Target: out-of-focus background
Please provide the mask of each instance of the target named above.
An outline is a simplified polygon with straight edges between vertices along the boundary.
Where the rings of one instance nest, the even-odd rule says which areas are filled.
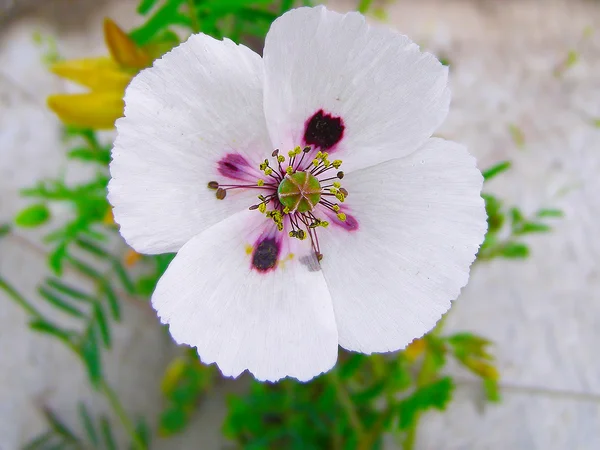
[[[400,0],[385,4],[389,24],[450,63],[453,100],[450,114],[439,135],[467,144],[482,169],[500,160],[512,160],[512,170],[489,183],[494,193],[528,211],[548,205],[566,212],[551,233],[530,237],[531,258],[523,261],[499,261],[477,267],[447,321],[448,329],[469,330],[491,338],[499,363],[503,402],[481,408],[480,391],[474,379],[457,370],[457,396],[447,412],[427,415],[419,431],[417,449],[494,449],[592,450],[600,448],[600,181],[600,2],[589,0]],[[69,58],[106,54],[102,33],[102,19],[108,15],[126,30],[142,21],[135,12],[136,0],[0,0],[0,223],[9,222],[27,202],[18,191],[41,178],[54,176],[65,166],[64,145],[60,138],[60,121],[45,107],[45,96],[73,88],[48,72],[41,57],[50,44],[33,36],[53,36],[57,52]],[[28,331],[24,312],[0,294],[0,450],[17,449],[46,427],[38,407],[48,404],[67,420],[77,415],[75,399],[85,399],[97,410],[107,409],[103,399],[91,395],[86,378],[75,358],[58,343]],[[107,376],[128,408],[156,416],[162,407],[158,386],[165,366],[176,351],[159,327],[152,311],[133,302],[124,304],[125,325],[116,326],[112,353],[106,359]],[[225,391],[244,390],[245,380],[236,383],[218,384],[205,400],[185,434],[157,441],[155,449],[219,449],[225,444],[219,428],[224,416]],[[48,271],[37,231],[13,233],[0,243],[0,272],[27,295],[34,295],[36,287],[28,281],[42,278]],[[352,9],[356,2],[337,0],[328,3],[331,8],[342,11]]]

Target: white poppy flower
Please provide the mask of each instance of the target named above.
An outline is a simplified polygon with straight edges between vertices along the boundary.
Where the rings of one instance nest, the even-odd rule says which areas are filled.
[[[434,327],[467,282],[469,270],[486,230],[486,215],[480,193],[483,181],[473,159],[462,145],[430,137],[447,115],[450,99],[446,68],[433,56],[423,52],[406,37],[386,29],[369,26],[358,12],[342,15],[319,7],[294,9],[275,21],[267,35],[263,58],[244,46],[196,34],[135,77],[126,91],[125,117],[117,121],[118,136],[114,145],[109,198],[124,238],[139,253],[179,252],[156,287],[151,303],[177,342],[197,347],[202,362],[217,364],[225,376],[236,376],[248,369],[257,379],[274,381],[287,376],[306,381],[334,366],[339,346],[362,353],[398,351]]]

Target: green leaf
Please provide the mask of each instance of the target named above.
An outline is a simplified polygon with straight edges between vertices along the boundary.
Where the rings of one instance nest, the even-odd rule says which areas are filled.
[[[516,242],[509,241],[501,246],[499,253],[503,257],[511,259],[521,259],[529,257],[529,251],[528,247],[524,244]]]
[[[340,379],[345,380],[350,378],[355,375],[362,365],[366,360],[365,356],[359,353],[350,354],[347,360],[340,364],[339,369],[339,375]]]
[[[101,292],[103,292],[107,301],[110,310],[113,318],[116,321],[120,321],[121,316],[119,300],[115,292],[112,287],[108,281],[104,280],[100,286]]]
[[[96,333],[94,327],[90,326],[85,336],[80,348],[81,355],[88,371],[88,375],[93,386],[98,387],[100,381],[102,377],[101,356],[99,351]]]
[[[537,211],[536,216],[540,218],[550,217],[555,218],[559,218],[564,217],[564,212],[558,209],[541,209]]]
[[[487,399],[490,402],[497,403],[501,401],[500,389],[497,381],[492,379],[484,379],[483,382],[484,391]]]
[[[514,207],[512,208],[511,208],[509,212],[511,219],[513,229],[516,229],[520,227],[525,220],[525,218],[521,211],[518,208]]]
[[[95,150],[90,149],[86,147],[79,147],[69,151],[66,156],[70,159],[79,160],[87,162],[95,162],[100,164],[104,166],[109,164],[111,159],[110,152],[102,150],[101,151]]]
[[[38,292],[42,298],[44,298],[47,302],[66,313],[72,316],[79,318],[85,317],[84,313],[83,313],[75,307],[69,304],[67,300],[61,298],[53,292],[43,286],[38,288]]]
[[[58,246],[51,252],[49,256],[48,263],[51,269],[58,275],[62,274],[64,260],[67,255],[67,243],[63,243]]]
[[[107,417],[103,416],[100,420],[100,424],[101,432],[107,450],[117,450],[116,442],[111,427],[110,423]]]
[[[169,408],[163,411],[160,416],[159,433],[163,436],[170,436],[184,429],[187,424],[189,416],[187,412],[180,405],[172,404]]]
[[[54,433],[52,431],[48,431],[42,434],[35,438],[23,447],[22,450],[39,450],[43,448],[42,446],[46,446],[54,437]]]
[[[291,9],[294,5],[294,0],[282,0],[280,10],[280,15],[281,15]]]
[[[32,228],[37,227],[42,225],[48,221],[50,217],[50,212],[45,204],[35,204],[26,208],[17,214],[15,218],[15,224],[20,227],[28,228]]]
[[[444,410],[451,399],[454,387],[454,383],[450,377],[444,377],[439,380],[421,387],[416,390],[412,395],[400,401],[398,405],[399,423],[399,427],[404,430],[409,428],[417,418],[418,413],[433,408],[440,410]]]
[[[358,5],[356,10],[362,14],[366,14],[371,6],[373,0],[360,0]]]
[[[58,279],[54,278],[48,278],[46,281],[47,285],[55,290],[72,298],[77,300],[81,300],[89,303],[95,300],[89,295],[65,283]]]
[[[77,238],[74,243],[80,248],[92,254],[93,255],[103,259],[111,258],[112,257],[109,252],[95,243],[87,239],[81,238]]]
[[[511,165],[511,161],[503,161],[491,167],[482,172],[483,177],[484,181],[488,181],[496,176],[501,173],[506,171],[506,170],[510,169]]]
[[[157,281],[157,277],[153,275],[149,276],[141,277],[136,281],[136,290],[137,294],[142,295],[140,296],[148,297],[152,294],[155,289]]]
[[[131,279],[123,266],[116,258],[113,262],[113,268],[116,274],[119,279],[125,290],[129,294],[135,294],[135,287]]]
[[[111,338],[107,320],[104,311],[99,303],[94,303],[94,318],[100,332],[103,341],[106,348],[110,350],[111,344]]]
[[[4,225],[0,225],[0,239],[7,235],[11,232],[11,228],[10,224],[2,224]]]
[[[138,14],[143,15],[147,14],[156,4],[158,0],[141,0],[139,6],[138,4],[137,10]]]
[[[552,230],[552,228],[546,224],[533,222],[525,222],[516,234],[539,233],[543,233],[548,232]]]
[[[102,275],[95,269],[88,264],[81,261],[71,256],[66,257],[66,259],[74,268],[82,274],[94,280],[99,280],[103,279]]]
[[[439,59],[440,63],[445,66],[449,66],[450,64],[450,60],[446,57],[440,56]]]
[[[498,199],[492,195],[488,194],[482,194],[482,198],[484,199],[485,203],[486,213],[488,217],[487,219],[489,232],[493,232],[499,230],[502,226],[505,220],[504,215],[502,211],[502,202]]]
[[[146,422],[143,418],[138,418],[136,425],[136,432],[141,442],[145,445],[146,449],[150,447],[151,439],[151,433],[149,428]]]
[[[375,383],[371,386],[359,392],[352,395],[353,402],[358,405],[362,405],[372,401],[378,398],[383,392],[386,386],[386,380],[382,380]]]
[[[78,406],[79,415],[84,429],[90,442],[96,446],[99,444],[99,440],[97,432],[90,415],[85,404],[80,402]]]
[[[52,323],[44,319],[36,319],[29,322],[29,327],[34,331],[41,333],[50,335],[69,343],[73,334],[72,332],[61,329]]]
[[[151,18],[147,20],[144,24],[130,33],[131,38],[139,45],[147,44],[151,39],[171,24],[174,18],[178,15],[179,6],[188,0],[166,0],[163,6],[158,9]]]
[[[57,417],[55,413],[48,408],[43,408],[43,413],[47,421],[56,434],[60,436],[68,441],[72,443],[77,443],[79,440],[71,430]]]

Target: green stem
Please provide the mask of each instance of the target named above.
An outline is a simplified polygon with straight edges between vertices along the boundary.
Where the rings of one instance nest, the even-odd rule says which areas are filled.
[[[5,280],[0,277],[0,289],[5,291],[10,298],[14,301],[21,307],[30,315],[37,319],[43,318],[42,314],[34,307],[18,292],[9,284]]]
[[[133,423],[127,414],[114,391],[106,381],[105,379],[100,382],[100,389],[108,401],[111,408],[120,421],[126,432],[132,441],[132,445],[135,450],[146,450],[147,448],[143,441],[140,438]]]
[[[430,355],[426,349],[422,364],[419,373],[418,372],[416,383],[417,389],[430,382],[436,372],[435,368],[435,364],[432,364]],[[414,419],[407,431],[404,441],[402,443],[402,450],[413,450],[416,443],[417,431],[420,418],[420,414],[416,411]],[[439,336],[443,328],[445,321],[448,316],[447,312],[440,320],[432,331],[431,334],[435,336]]]
[[[192,31],[195,33],[199,33],[200,31],[200,25],[198,19],[196,8],[194,1],[195,0],[188,0],[188,6],[191,22]]]
[[[343,385],[336,370],[332,370],[328,375],[329,380],[336,390],[337,397],[345,412],[352,427],[355,431],[357,435],[357,441],[359,442],[363,441],[365,434],[364,426],[359,417],[355,406],[346,389]]]

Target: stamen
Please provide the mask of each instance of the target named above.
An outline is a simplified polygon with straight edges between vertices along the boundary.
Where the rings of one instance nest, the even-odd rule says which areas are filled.
[[[222,188],[218,188],[216,192],[216,198],[220,200],[223,200],[226,196],[227,192],[226,190]]]
[[[210,181],[206,186],[214,191],[218,200],[226,199],[228,189],[256,189],[269,191],[266,195],[258,194],[259,203],[249,206],[249,210],[258,210],[274,223],[279,231],[284,231],[286,219],[289,227],[288,237],[302,240],[310,238],[312,248],[319,262],[323,257],[320,248],[317,231],[319,227],[329,227],[329,222],[315,215],[315,207],[321,204],[329,218],[334,219],[336,225],[344,224],[343,228],[350,230],[357,230],[357,223],[354,217],[346,215],[330,197],[334,197],[342,204],[349,193],[339,182],[344,176],[344,171],[339,171],[321,179],[317,177],[333,169],[339,169],[343,160],[329,160],[329,154],[325,150],[328,146],[321,146],[312,159],[308,155],[315,149],[310,144],[303,147],[297,146],[288,153],[288,159],[277,148],[270,154],[276,164],[271,167],[268,159],[263,160],[257,168],[268,178],[254,178],[255,185],[250,178],[245,184],[221,184],[216,181]],[[256,248],[253,258],[253,266],[262,272],[274,267],[265,262],[269,252],[276,248],[266,238]],[[230,169],[228,163],[237,163],[240,168],[244,167],[241,156],[232,154],[223,159],[221,166]],[[244,169],[244,173],[250,176],[251,172]]]

